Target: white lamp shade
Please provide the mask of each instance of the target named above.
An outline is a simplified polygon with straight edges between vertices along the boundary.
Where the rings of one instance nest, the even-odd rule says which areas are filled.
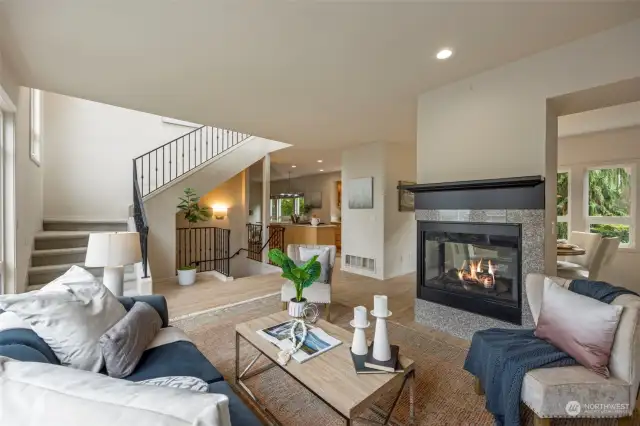
[[[116,267],[136,263],[142,260],[139,236],[138,232],[112,232],[108,233],[90,233],[89,240],[85,262],[85,266],[90,267]]]

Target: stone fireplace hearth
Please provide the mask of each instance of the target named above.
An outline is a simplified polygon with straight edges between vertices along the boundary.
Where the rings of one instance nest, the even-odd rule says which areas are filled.
[[[544,182],[540,176],[531,177],[419,185],[404,187],[415,192],[418,248],[415,311],[415,321],[461,338],[470,339],[475,331],[493,327],[533,327],[533,322],[526,299],[524,277],[530,273],[544,271]]]

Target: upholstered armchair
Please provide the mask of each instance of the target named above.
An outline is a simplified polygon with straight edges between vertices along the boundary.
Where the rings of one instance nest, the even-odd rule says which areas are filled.
[[[332,276],[336,258],[336,245],[315,245],[289,244],[287,248],[287,254],[293,261],[300,261],[300,247],[309,248],[329,248],[329,257],[330,269],[328,272],[328,283],[315,282],[304,290],[304,296],[310,303],[325,304],[325,318],[328,322],[330,319],[331,288]],[[287,303],[291,298],[295,297],[295,289],[292,282],[287,281],[282,285],[281,292],[281,299],[284,311],[287,309]]]
[[[521,393],[522,400],[535,414],[535,426],[549,425],[551,417],[569,417],[566,408],[569,401],[577,401],[581,407],[588,407],[587,404],[613,404],[616,408],[608,412],[595,406],[593,410],[582,408],[577,418],[598,417],[617,417],[619,424],[628,425],[637,422],[636,409],[636,402],[640,380],[640,333],[638,329],[640,302],[640,297],[627,294],[616,297],[612,304],[625,306],[617,329],[608,367],[611,374],[610,378],[605,378],[579,365],[553,368],[542,368],[529,371],[524,378]],[[533,318],[536,324],[540,313],[545,276],[540,274],[529,274],[526,279],[526,291]],[[567,288],[572,281],[557,277],[549,277],[557,284]]]

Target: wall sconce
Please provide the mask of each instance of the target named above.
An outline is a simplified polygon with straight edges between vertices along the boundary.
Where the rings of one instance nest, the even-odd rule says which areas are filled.
[[[212,206],[213,214],[213,216],[218,220],[223,220],[227,216],[228,208],[226,205],[216,204]]]

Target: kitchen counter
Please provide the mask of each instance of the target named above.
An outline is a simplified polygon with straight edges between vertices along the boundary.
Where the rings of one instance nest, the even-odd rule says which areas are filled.
[[[307,224],[283,223],[270,223],[272,225],[285,227],[284,238],[285,251],[288,244],[328,245],[335,245],[336,243],[335,235],[337,226],[332,224],[325,224],[314,226]]]

